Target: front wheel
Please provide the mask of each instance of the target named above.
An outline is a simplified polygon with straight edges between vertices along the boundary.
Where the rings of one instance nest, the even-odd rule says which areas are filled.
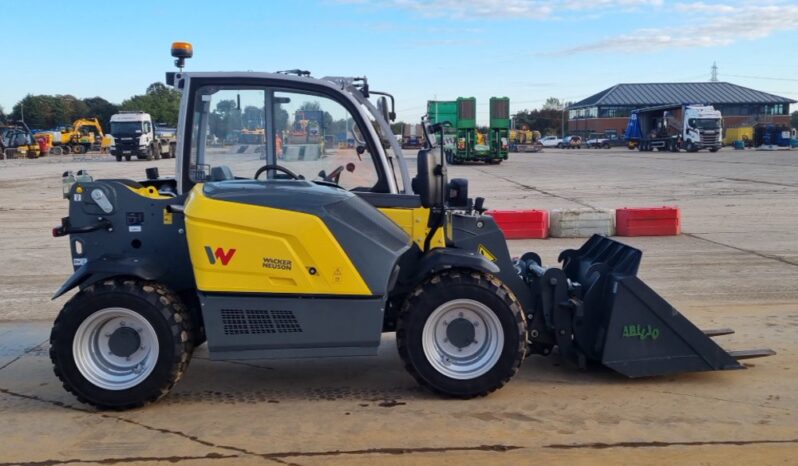
[[[165,396],[182,376],[188,365],[192,350],[192,330],[188,311],[177,296],[162,285],[135,280],[111,280],[86,287],[66,304],[55,321],[50,338],[50,357],[54,366],[54,371],[66,390],[74,394],[79,401],[93,405],[101,409],[127,409],[141,406]]]
[[[434,276],[418,287],[404,304],[397,323],[397,342],[399,353],[411,375],[421,384],[440,394],[462,398],[483,396],[500,388],[516,374],[525,355],[526,322],[519,302],[503,283],[491,275],[467,271],[451,271]]]

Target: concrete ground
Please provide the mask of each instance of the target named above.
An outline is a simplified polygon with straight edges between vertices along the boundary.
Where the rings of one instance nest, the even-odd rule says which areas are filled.
[[[169,396],[157,404],[129,412],[99,412],[76,401],[59,386],[47,355],[49,326],[66,299],[51,302],[49,298],[71,271],[66,238],[52,239],[50,231],[66,213],[67,202],[60,197],[62,171],[87,167],[97,177],[143,177],[144,167],[159,165],[162,174],[174,173],[173,161],[115,163],[108,156],[49,157],[38,160],[0,161],[0,249],[4,266],[0,270],[0,464],[56,465],[69,463],[292,464],[425,464],[458,462],[468,464],[703,464],[795,464],[798,453],[798,271],[798,152],[643,153],[617,149],[514,154],[502,166],[450,166],[450,177],[469,177],[471,196],[486,196],[488,208],[552,208],[680,205],[684,233],[677,237],[624,239],[645,252],[640,276],[700,327],[734,327],[738,333],[718,339],[728,348],[771,347],[779,355],[751,362],[749,370],[628,380],[607,371],[579,372],[554,358],[531,357],[511,384],[486,398],[467,401],[443,400],[417,387],[401,366],[392,335],[384,335],[379,357],[320,360],[211,362],[204,347],[198,349],[186,375]],[[548,239],[509,242],[513,254],[536,250],[552,265],[559,250],[579,245],[583,240]]]

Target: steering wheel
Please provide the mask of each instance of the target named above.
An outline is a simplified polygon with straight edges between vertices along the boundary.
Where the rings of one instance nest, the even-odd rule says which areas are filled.
[[[295,180],[299,180],[303,178],[292,171],[282,166],[274,164],[268,164],[259,168],[254,175],[254,179],[258,179],[261,174],[265,171],[270,170],[278,171],[283,173]]]

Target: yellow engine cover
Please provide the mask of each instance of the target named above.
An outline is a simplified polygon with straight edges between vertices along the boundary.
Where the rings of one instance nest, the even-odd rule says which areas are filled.
[[[202,184],[193,187],[185,205],[185,218],[189,251],[198,290],[209,292],[279,293],[321,295],[354,295],[371,296],[372,293],[344,250],[322,220],[310,214],[261,206],[211,199],[203,194]]]

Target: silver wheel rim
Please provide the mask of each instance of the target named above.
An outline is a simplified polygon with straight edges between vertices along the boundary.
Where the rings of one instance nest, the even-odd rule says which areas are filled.
[[[422,346],[428,362],[440,373],[453,379],[464,380],[477,378],[492,369],[500,357],[504,344],[503,330],[498,317],[489,307],[482,303],[471,299],[456,299],[444,303],[433,311],[424,325],[422,337]]]
[[[159,353],[157,334],[151,324],[137,312],[124,308],[106,308],[93,313],[81,323],[73,340],[73,357],[79,371],[89,382],[101,388],[111,390],[123,390],[136,386],[148,377],[156,365]]]

